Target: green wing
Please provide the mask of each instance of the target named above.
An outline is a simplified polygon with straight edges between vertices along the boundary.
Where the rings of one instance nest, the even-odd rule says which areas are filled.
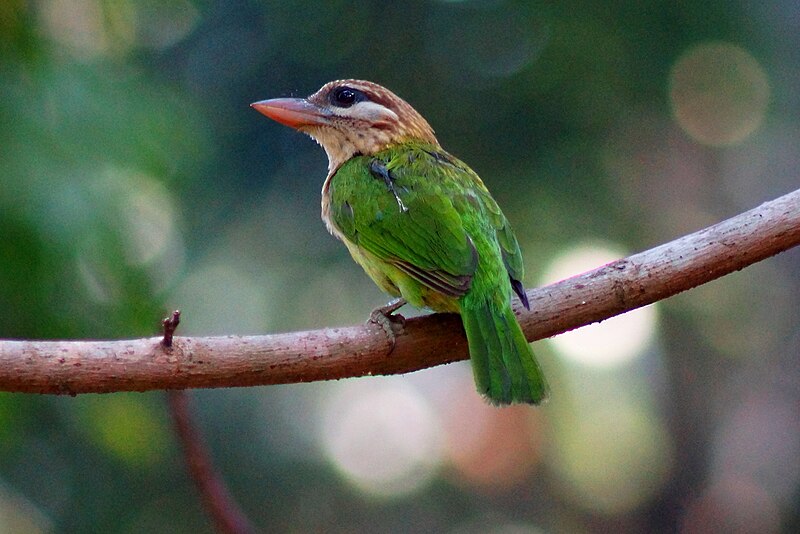
[[[528,309],[530,309],[529,303],[522,284],[522,280],[524,276],[524,269],[521,251],[517,240],[509,223],[493,199],[489,197],[490,202],[486,202],[485,204],[490,214],[491,224],[495,230],[495,234],[500,248],[502,260],[508,274],[513,290],[519,297],[524,306]]]
[[[477,268],[479,256],[495,255],[485,248],[494,240],[499,246],[504,263],[512,279],[519,280],[522,275],[522,263],[518,245],[503,215],[476,174],[464,164],[434,145],[403,145],[369,156],[359,156],[348,161],[337,171],[330,184],[331,219],[344,237],[382,260],[394,265],[423,284],[451,296],[460,297],[469,289]]]

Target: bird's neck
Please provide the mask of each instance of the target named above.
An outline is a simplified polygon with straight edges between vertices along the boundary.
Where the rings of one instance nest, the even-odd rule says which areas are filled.
[[[399,136],[388,131],[373,129],[366,135],[362,132],[356,132],[344,134],[340,131],[336,131],[332,129],[319,129],[308,134],[324,148],[328,158],[328,177],[332,176],[344,163],[356,156],[362,155],[369,156],[396,146],[401,146],[408,143],[431,143],[425,139],[416,139],[411,136]],[[439,145],[433,137],[433,144]]]

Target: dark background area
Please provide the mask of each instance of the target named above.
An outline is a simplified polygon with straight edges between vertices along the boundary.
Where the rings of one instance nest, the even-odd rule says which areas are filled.
[[[514,226],[526,260],[526,286],[535,286],[677,238],[797,188],[800,157],[800,9],[795,2],[540,3],[485,1],[365,2],[13,0],[0,4],[0,337],[31,339],[123,338],[154,335],[167,309],[182,309],[181,335],[268,333],[360,323],[386,299],[319,221],[319,192],[327,169],[324,153],[312,140],[262,117],[247,105],[264,98],[308,95],[329,80],[356,77],[382,83],[406,99],[430,121],[444,147],[478,171]],[[545,408],[490,409],[474,393],[469,366],[463,362],[405,376],[261,388],[192,392],[192,401],[219,468],[253,522],[273,532],[797,532],[800,491],[800,254],[795,250],[617,320],[533,345],[551,380],[553,398]],[[51,397],[0,393],[0,532],[211,532],[175,442],[162,393]]]

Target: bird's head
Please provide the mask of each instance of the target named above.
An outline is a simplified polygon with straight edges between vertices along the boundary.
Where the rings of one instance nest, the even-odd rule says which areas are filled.
[[[250,105],[255,109],[273,120],[308,134],[325,149],[329,160],[329,170],[333,171],[354,155],[370,155],[391,145],[410,140],[424,141],[439,146],[433,131],[424,118],[405,101],[387,89],[372,82],[351,79],[329,82],[308,98],[281,98],[261,101]]]

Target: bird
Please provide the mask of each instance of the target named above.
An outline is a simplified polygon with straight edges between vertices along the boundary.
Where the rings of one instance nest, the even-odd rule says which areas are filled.
[[[309,135],[326,151],[329,171],[322,185],[321,216],[331,234],[343,242],[353,258],[385,293],[399,298],[384,309],[390,313],[405,303],[437,312],[459,313],[466,335],[476,390],[492,405],[539,404],[547,399],[549,389],[542,370],[514,314],[511,301],[513,291],[528,310],[530,305],[522,283],[524,270],[520,247],[509,222],[479,176],[469,166],[443,149],[428,122],[407,102],[382,85],[363,80],[346,79],[329,82],[307,98],[276,98],[255,102],[250,106],[272,120]]]

